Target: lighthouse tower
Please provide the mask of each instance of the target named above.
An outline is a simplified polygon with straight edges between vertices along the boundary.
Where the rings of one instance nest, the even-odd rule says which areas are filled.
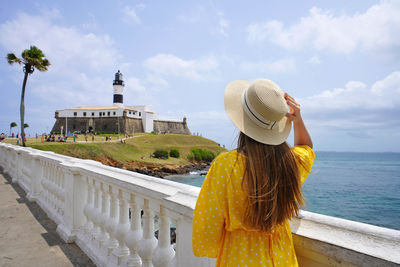
[[[123,76],[119,69],[118,71],[115,75],[115,79],[113,82],[114,93],[113,98],[113,105],[123,107],[123,91],[125,84],[124,86]]]

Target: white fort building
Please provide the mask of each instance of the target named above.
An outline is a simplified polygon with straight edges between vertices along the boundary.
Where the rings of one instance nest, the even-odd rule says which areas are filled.
[[[156,114],[144,105],[126,106],[123,103],[123,91],[125,86],[122,73],[118,69],[113,82],[113,106],[94,106],[70,108],[56,111],[55,116],[56,120],[51,133],[68,132],[73,132],[77,131],[86,132],[98,131],[105,132],[117,132],[129,134],[137,132],[144,132],[148,133],[154,131],[164,133],[168,133],[191,134],[185,117],[182,121],[160,120],[156,119]]]

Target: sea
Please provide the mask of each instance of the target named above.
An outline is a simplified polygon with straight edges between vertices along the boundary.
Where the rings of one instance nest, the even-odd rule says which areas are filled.
[[[400,230],[400,153],[367,153],[345,152],[316,152],[316,158],[310,174],[303,186],[303,194],[306,200],[306,206],[302,209],[313,212],[346,219],[370,224],[393,229]],[[192,172],[186,175],[177,175],[166,177],[167,179],[186,184],[201,187],[205,177],[205,171],[201,172]]]

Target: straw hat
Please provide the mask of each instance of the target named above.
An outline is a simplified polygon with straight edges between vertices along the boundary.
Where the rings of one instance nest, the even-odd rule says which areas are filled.
[[[291,123],[285,115],[290,110],[284,98],[284,93],[280,87],[272,81],[265,79],[259,79],[253,82],[242,80],[233,81],[226,86],[224,99],[225,109],[228,116],[240,131],[257,141],[265,144],[278,145],[284,142],[287,138],[291,129]]]

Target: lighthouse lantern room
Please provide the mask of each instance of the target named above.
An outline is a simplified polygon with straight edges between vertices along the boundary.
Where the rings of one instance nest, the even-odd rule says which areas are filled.
[[[123,90],[125,85],[123,80],[123,76],[119,69],[118,71],[115,75],[115,79],[113,82],[114,93],[113,98],[113,105],[123,107]]]

